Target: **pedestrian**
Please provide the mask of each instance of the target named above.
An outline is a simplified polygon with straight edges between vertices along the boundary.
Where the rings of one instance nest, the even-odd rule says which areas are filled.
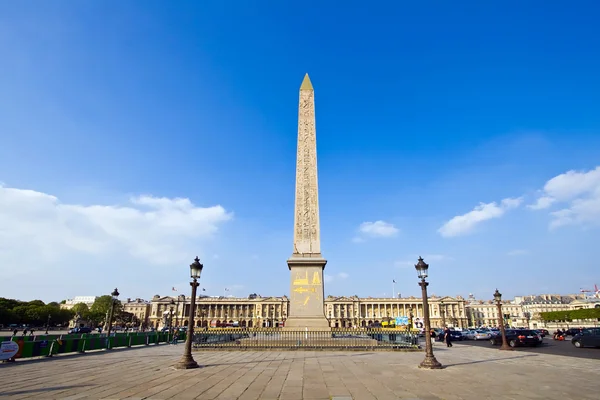
[[[433,329],[431,329],[430,332],[430,337],[431,345],[433,348],[437,334],[435,330]]]
[[[176,328],[173,335],[173,340],[172,338],[171,344],[176,345],[178,344],[178,338],[179,330],[180,329]]]
[[[452,347],[452,339],[449,328],[446,327],[445,330],[444,336],[447,347]]]
[[[30,336],[34,336],[34,329],[30,329]]]
[[[26,336],[28,331],[29,330],[25,329],[23,331],[23,336]]]
[[[18,332],[18,329],[14,329],[13,333],[13,337],[17,336]]]

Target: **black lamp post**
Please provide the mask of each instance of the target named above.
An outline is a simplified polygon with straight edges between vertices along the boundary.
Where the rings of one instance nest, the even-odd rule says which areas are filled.
[[[445,313],[445,305],[443,300],[441,300],[440,303],[440,312],[442,320],[442,328],[445,328],[446,326]]]
[[[169,332],[172,333],[173,331],[173,318],[175,302],[173,299],[171,299],[170,304],[169,324]]]
[[[409,312],[409,333],[413,329],[414,311],[412,307]]]
[[[493,296],[497,306],[498,312],[498,322],[499,322],[502,339],[502,344],[499,350],[513,350],[509,346],[507,342],[506,335],[504,320],[502,312],[502,305],[501,300],[502,296],[500,292],[499,292],[497,288]]]
[[[50,324],[51,314],[48,314],[48,316],[47,321],[45,334],[48,334],[48,332]]]
[[[107,338],[109,338],[111,333],[113,316],[114,316],[114,311],[115,305],[118,299],[119,293],[117,288],[115,288],[113,292],[111,294],[111,306],[109,312],[108,322],[107,333]],[[108,342],[111,339],[107,339],[107,344]]]
[[[194,330],[194,317],[196,302],[196,293],[199,285],[198,280],[200,278],[203,267],[198,257],[196,257],[190,267],[190,275],[192,279],[191,286],[191,304],[190,308],[188,326],[186,339],[184,353],[180,361],[175,366],[176,369],[189,369],[198,368],[199,366],[193,358],[191,353]]]
[[[425,279],[427,278],[429,265],[419,256],[418,262],[415,266],[420,279],[419,286],[421,286],[422,292],[423,311],[426,349],[426,356],[419,366],[419,368],[432,369],[442,369],[442,364],[438,362],[433,354],[433,350],[431,342],[430,331],[429,307],[428,303],[427,290],[428,283]]]

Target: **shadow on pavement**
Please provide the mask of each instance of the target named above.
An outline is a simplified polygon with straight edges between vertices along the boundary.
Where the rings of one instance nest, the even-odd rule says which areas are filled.
[[[20,390],[9,392],[4,392],[0,394],[0,396],[20,395],[44,392],[48,392],[60,390],[63,390],[93,386],[95,385],[88,385],[85,384],[81,385],[69,385],[52,387],[35,389],[25,390]]]
[[[538,355],[532,354],[533,355],[528,355],[509,357],[491,359],[483,360],[468,361],[468,362],[455,363],[445,364],[444,367],[449,367],[463,365],[475,364],[482,363],[498,361],[509,360],[514,359],[518,359],[532,357],[538,357]]]
[[[29,364],[53,361],[53,360],[70,359],[81,357],[91,357],[100,355],[111,354],[116,352],[121,353],[139,350],[142,349],[156,347],[153,345],[151,346],[135,346],[130,348],[124,347],[114,348],[110,350],[94,350],[83,353],[66,353],[58,355],[54,355],[51,357],[25,358],[21,358],[16,360],[16,362],[6,362],[0,364],[0,368],[5,367],[19,365],[25,363]]]

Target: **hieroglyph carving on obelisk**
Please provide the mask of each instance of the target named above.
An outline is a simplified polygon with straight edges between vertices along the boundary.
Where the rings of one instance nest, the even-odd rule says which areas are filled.
[[[307,73],[301,85],[300,91],[298,125],[298,136],[295,207],[294,254],[309,254],[320,255],[320,237],[318,191],[317,164],[316,136],[314,90]]]

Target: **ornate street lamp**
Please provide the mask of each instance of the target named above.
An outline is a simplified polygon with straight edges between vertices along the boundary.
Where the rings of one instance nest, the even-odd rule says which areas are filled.
[[[525,311],[524,316],[526,320],[528,330],[530,328],[530,324],[531,314],[530,312],[526,312]]]
[[[114,309],[116,302],[118,299],[119,293],[117,288],[115,288],[113,292],[111,294],[111,306],[109,312],[108,322],[107,333],[107,345],[109,340],[110,335],[112,326],[112,322],[114,314]]]
[[[413,327],[414,311],[412,307],[411,306],[409,313],[409,334],[412,331]]]
[[[429,265],[419,256],[418,262],[415,266],[418,276],[422,280],[418,283],[422,290],[423,313],[424,321],[424,327],[426,350],[426,356],[419,366],[419,368],[434,369],[442,369],[442,364],[438,362],[433,354],[433,350],[431,342],[430,333],[429,304],[428,306],[427,289],[428,283],[425,279],[427,278]]]
[[[445,305],[443,300],[441,300],[440,303],[440,312],[442,320],[442,328],[446,329],[445,311]]]
[[[497,288],[493,296],[497,306],[498,312],[498,322],[499,322],[502,339],[502,344],[499,350],[512,350],[507,343],[506,334],[503,317],[502,310],[502,305],[501,300],[502,296],[500,292],[499,292]]]
[[[196,302],[196,292],[199,285],[198,280],[200,278],[203,267],[198,257],[196,257],[190,267],[190,275],[192,279],[191,286],[191,302],[186,340],[185,345],[184,353],[180,361],[175,366],[176,369],[187,369],[198,368],[199,366],[193,358],[191,353],[194,328],[194,314]]]
[[[169,323],[169,333],[173,333],[173,318],[175,302],[173,299],[171,299],[170,304]]]

